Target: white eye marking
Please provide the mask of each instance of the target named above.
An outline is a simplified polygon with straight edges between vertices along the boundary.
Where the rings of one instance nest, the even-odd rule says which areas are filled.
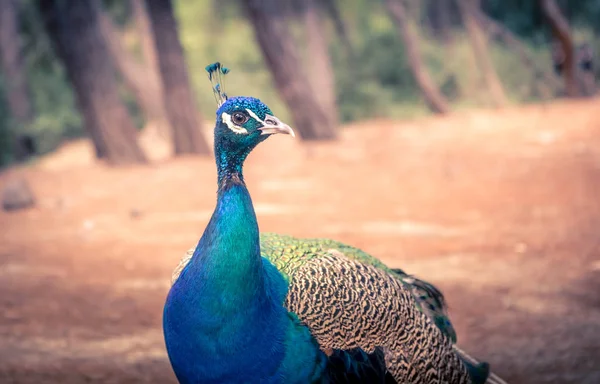
[[[248,109],[246,109],[249,115],[257,121],[265,125],[265,122],[258,117],[252,110]]]
[[[246,109],[249,115],[257,121],[263,124],[263,126],[278,126],[280,122],[276,117],[266,114],[265,119],[265,120],[260,119],[254,112],[249,109]]]
[[[248,134],[248,131],[244,128],[236,125],[232,122],[231,115],[230,115],[225,112],[222,113],[222,118],[223,122],[227,125],[227,127],[235,133],[238,134]]]

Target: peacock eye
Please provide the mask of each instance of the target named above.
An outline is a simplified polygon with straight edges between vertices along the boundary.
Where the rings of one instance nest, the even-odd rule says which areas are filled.
[[[248,116],[245,114],[241,112],[235,112],[234,114],[233,112],[232,119],[233,123],[237,125],[241,125],[248,121]]]

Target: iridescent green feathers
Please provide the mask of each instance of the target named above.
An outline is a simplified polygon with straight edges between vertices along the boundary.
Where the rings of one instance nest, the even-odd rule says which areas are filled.
[[[221,106],[228,98],[227,94],[225,93],[224,80],[224,76],[230,72],[229,68],[225,67],[219,62],[216,62],[205,67],[208,74],[209,80],[212,86],[212,90],[217,104],[217,108]]]

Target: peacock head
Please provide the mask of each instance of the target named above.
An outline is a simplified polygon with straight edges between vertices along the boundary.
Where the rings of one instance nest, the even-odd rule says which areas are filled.
[[[218,108],[216,114],[216,122],[214,134],[215,140],[215,151],[220,172],[228,173],[241,173],[241,166],[246,157],[254,147],[273,134],[288,134],[295,138],[295,134],[290,126],[282,122],[274,116],[269,107],[256,98],[250,97],[235,97],[229,98],[223,90],[223,78],[230,70],[217,62],[206,67]]]
[[[221,104],[216,113],[215,142],[223,145],[227,145],[231,149],[237,148],[241,150],[254,148],[257,144],[263,141],[272,134],[288,134],[293,137],[296,135],[290,126],[280,121],[271,111],[269,107],[256,98],[250,97],[234,97],[226,100]]]

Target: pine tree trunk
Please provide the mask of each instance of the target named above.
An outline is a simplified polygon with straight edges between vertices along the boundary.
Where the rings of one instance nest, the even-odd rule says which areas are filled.
[[[202,120],[196,107],[194,97],[189,78],[182,46],[178,36],[178,29],[174,14],[171,0],[145,0],[151,24],[158,60],[164,94],[164,100],[169,121],[172,128],[172,136],[175,155],[190,154],[209,154],[210,150],[202,130]]]
[[[53,41],[57,52],[65,66],[67,74],[73,86],[80,111],[84,119],[85,126],[92,139],[98,157],[105,158],[110,163],[116,165],[132,163],[144,163],[147,159],[136,141],[137,132],[126,108],[119,97],[113,64],[103,37],[98,14],[100,5],[94,2],[70,0],[65,1],[51,0],[39,0],[40,9],[49,35]]]
[[[486,85],[492,98],[494,105],[501,107],[507,105],[507,98],[503,87],[491,60],[487,46],[486,37],[478,21],[475,17],[475,12],[478,12],[480,8],[479,0],[457,0],[463,22],[466,27],[468,36],[471,43],[472,49],[480,70],[483,76]]]
[[[312,91],[321,106],[323,106],[327,116],[327,125],[335,127],[338,122],[338,114],[336,96],[335,81],[325,31],[323,27],[323,21],[318,6],[314,0],[304,0],[305,12],[305,28],[307,36],[308,54],[308,59],[307,73],[312,87]]]
[[[169,130],[168,121],[163,100],[163,94],[158,71],[154,68],[155,62],[147,63],[141,63],[123,46],[121,33],[110,17],[111,16],[102,10],[99,15],[102,28],[109,52],[126,85],[132,92],[136,99],[138,105],[149,123],[155,124],[159,129],[166,136]],[[132,0],[132,3],[139,3],[143,0]]]
[[[18,25],[18,14],[15,1],[11,0],[0,0],[0,56],[7,100],[10,113],[16,122],[20,125],[25,125],[32,119],[32,109],[28,92],[26,76],[24,72],[23,62],[21,54],[21,42]]]
[[[430,76],[422,59],[419,50],[419,40],[417,31],[413,21],[407,17],[406,10],[402,0],[385,0],[386,7],[396,26],[404,44],[410,67],[413,74],[430,109],[435,113],[444,114],[449,112],[450,108],[446,99]]]
[[[311,91],[310,84],[302,69],[301,62],[292,37],[286,27],[285,22],[279,8],[278,0],[243,0],[249,18],[254,28],[255,36],[262,51],[265,62],[273,74],[276,86],[281,96],[286,103],[292,115],[296,129],[304,140],[318,140],[333,139],[337,137],[336,127],[328,121],[326,107],[320,104]]]
[[[170,126],[163,97],[163,91],[157,54],[149,17],[146,5],[145,0],[131,0],[133,16],[138,36],[141,42],[141,49],[145,64],[149,71],[151,71],[158,85],[160,92],[159,96],[161,104],[161,115],[155,124],[147,125],[143,130],[151,129],[164,138],[173,141],[171,140],[173,130]]]
[[[575,47],[570,33],[570,29],[567,20],[562,13],[555,0],[540,0],[542,10],[548,21],[554,37],[560,44],[563,52],[565,56],[564,65],[562,73],[564,74],[566,90],[566,94],[570,97],[576,97],[580,94],[578,85],[577,66],[575,54]]]
[[[159,67],[158,60],[149,17],[145,2],[144,0],[130,0],[135,24],[141,43],[141,48],[144,59],[144,62],[154,74],[160,84]]]

